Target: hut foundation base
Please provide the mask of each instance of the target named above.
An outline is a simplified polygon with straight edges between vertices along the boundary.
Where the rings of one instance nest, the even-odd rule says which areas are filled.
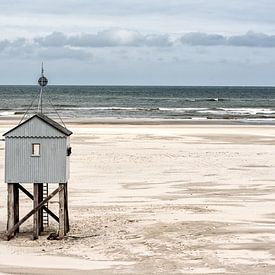
[[[69,225],[68,202],[68,194],[67,183],[60,183],[57,189],[56,189],[49,195],[43,199],[43,183],[33,183],[33,195],[29,192],[21,185],[18,183],[8,183],[8,211],[7,228],[6,239],[9,240],[15,236],[19,231],[20,226],[28,219],[33,215],[33,232],[32,239],[34,240],[38,238],[44,230],[43,225],[43,210],[47,212],[51,217],[59,223],[59,239],[63,239],[67,232],[69,232]],[[19,221],[19,190],[26,194],[29,198],[33,200],[33,209]],[[46,207],[46,205],[50,199],[51,199],[58,193],[59,195],[59,218],[52,212]]]

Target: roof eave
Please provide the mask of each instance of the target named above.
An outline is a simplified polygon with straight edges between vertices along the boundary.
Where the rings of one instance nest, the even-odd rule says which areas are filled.
[[[31,118],[30,118],[19,124],[13,128],[3,134],[3,136],[5,136],[10,133],[16,129],[29,121],[35,117],[39,118],[41,120],[55,129],[67,136],[69,136],[73,134],[71,131],[66,128],[65,128],[64,127],[60,125],[60,127],[64,128],[64,129],[65,130],[61,129],[60,129],[53,124],[51,123],[45,119],[40,115],[38,114],[33,115]],[[47,117],[48,119],[53,120],[51,119]],[[52,121],[56,123],[58,122]]]

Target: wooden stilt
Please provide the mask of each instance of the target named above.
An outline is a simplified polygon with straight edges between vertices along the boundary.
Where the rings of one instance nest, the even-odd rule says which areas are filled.
[[[8,190],[7,207],[8,212],[7,227],[7,231],[9,231],[13,227],[15,223],[14,200],[14,183],[8,183]],[[14,231],[13,234],[14,236]]]
[[[37,213],[37,211],[41,209],[44,205],[46,203],[53,197],[58,193],[59,193],[62,188],[64,188],[64,186],[60,186],[55,190],[46,198],[33,209],[26,215],[16,224],[11,228],[8,231],[6,235],[6,239],[9,240],[10,240],[14,233],[17,229],[21,225],[29,218],[36,213]]]
[[[18,189],[19,184],[18,183],[14,183],[13,185],[14,193],[14,224],[18,223],[19,221],[19,187]],[[16,233],[14,234],[19,233],[19,226],[15,232]]]
[[[60,183],[59,185],[60,189],[59,194],[59,238],[62,239],[64,238],[66,232],[65,231],[65,183]]]
[[[38,211],[34,213],[33,218],[33,240],[37,239],[39,235],[39,211]],[[33,203],[33,207],[34,209],[38,206],[39,202],[39,183],[34,183],[33,186],[33,194],[34,198]]]
[[[65,233],[68,233],[70,229],[69,222],[69,218],[68,203],[68,183],[66,183],[65,186],[64,190],[65,188]]]
[[[66,234],[69,230],[69,223],[68,200],[68,183],[60,183],[58,188],[54,191],[46,198],[43,201],[43,184],[39,183],[33,183],[33,195],[29,192],[22,186],[18,183],[8,183],[8,213],[7,232],[6,239],[8,240],[14,236],[19,230],[20,225],[33,215],[33,239],[37,239],[43,230],[43,209],[49,213],[53,218],[59,222],[59,238],[62,239]],[[19,190],[23,191],[27,196],[33,199],[33,210],[31,211],[19,221]],[[44,205],[57,193],[59,193],[59,218]]]

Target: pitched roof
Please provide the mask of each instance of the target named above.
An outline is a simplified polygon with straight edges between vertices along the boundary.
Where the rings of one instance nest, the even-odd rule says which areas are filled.
[[[35,115],[28,119],[23,122],[15,127],[11,129],[7,132],[2,135],[4,136],[21,126],[26,123],[32,119],[36,117],[43,121],[57,130],[68,136],[69,136],[73,133],[72,132],[58,123],[47,116],[41,113],[36,113]]]

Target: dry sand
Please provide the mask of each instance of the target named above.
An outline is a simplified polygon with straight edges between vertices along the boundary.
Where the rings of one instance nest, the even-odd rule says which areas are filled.
[[[49,230],[35,242],[31,240],[31,220],[22,226],[20,235],[8,242],[3,240],[6,224],[6,185],[3,178],[4,152],[4,141],[0,143],[0,272],[12,274],[178,274],[275,274],[275,183],[275,126],[195,124],[158,125],[94,124],[68,124],[68,126],[74,133],[71,140],[73,151],[71,158],[71,178],[69,184],[69,198],[71,231],[63,241],[50,241],[46,239],[50,232],[57,230],[55,222],[51,221]],[[31,209],[31,202],[21,194],[21,216]],[[13,121],[0,121],[0,134],[12,126]],[[52,210],[57,210],[57,197],[48,205]]]

